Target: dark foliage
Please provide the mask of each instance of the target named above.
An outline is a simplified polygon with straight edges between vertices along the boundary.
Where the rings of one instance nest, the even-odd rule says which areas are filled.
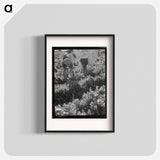
[[[55,65],[54,69],[55,73],[54,84],[54,92],[55,92],[54,96],[54,100],[55,114],[57,117],[74,116],[95,116],[102,117],[106,115],[105,106],[105,96],[106,92],[105,88],[106,84],[105,71],[105,61],[104,63],[105,58],[104,51],[97,51],[99,50],[92,52],[95,54],[89,53],[87,54],[91,56],[88,58],[81,58],[81,54],[85,51],[82,52],[80,51],[73,57],[77,59],[73,61],[72,60],[71,66],[73,66],[68,68],[72,68],[73,72],[73,76],[69,77],[69,75],[68,74],[68,78],[64,77],[64,71],[67,70],[67,66],[63,63],[63,57],[64,53],[61,51],[57,51],[57,53],[55,53]],[[88,65],[85,71],[84,73],[83,71],[82,62]],[[71,53],[73,52],[68,52]]]

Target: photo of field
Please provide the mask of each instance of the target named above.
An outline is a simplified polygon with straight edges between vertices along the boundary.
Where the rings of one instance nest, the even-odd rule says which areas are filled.
[[[106,62],[107,53],[106,48],[102,47],[68,47],[58,48],[54,47],[56,48],[52,48],[52,87],[52,91],[53,95],[52,100],[52,118],[106,118],[107,112],[107,97],[106,93],[107,89],[106,83],[107,84],[106,80],[107,75],[106,68],[107,67]]]

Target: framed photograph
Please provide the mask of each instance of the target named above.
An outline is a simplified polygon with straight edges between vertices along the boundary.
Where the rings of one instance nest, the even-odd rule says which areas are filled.
[[[114,43],[115,35],[54,35],[45,35],[45,104],[45,132],[110,132],[114,132],[115,125],[114,124]]]

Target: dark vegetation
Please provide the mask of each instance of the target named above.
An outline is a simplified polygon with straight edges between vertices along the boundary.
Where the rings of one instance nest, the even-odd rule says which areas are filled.
[[[54,76],[55,74],[54,81],[54,106],[55,115],[56,117],[81,116],[105,117],[106,113],[106,97],[105,99],[106,91],[105,58],[105,53],[104,49],[98,49],[96,50],[74,50],[69,54],[74,53],[74,59],[71,55],[72,66],[69,66],[68,73],[65,77],[65,67],[63,63],[64,59],[63,58],[66,51],[58,50],[54,51],[54,56],[55,61],[54,68]],[[83,68],[82,63],[86,63],[85,65],[86,69]],[[71,72],[71,77],[70,75]]]

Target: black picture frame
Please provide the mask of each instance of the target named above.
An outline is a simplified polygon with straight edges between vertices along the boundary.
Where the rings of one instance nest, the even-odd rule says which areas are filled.
[[[61,132],[93,132],[97,133],[102,132],[106,132],[111,133],[115,132],[115,35],[113,34],[45,34],[44,37],[44,50],[45,48],[44,55],[45,72],[45,81],[44,79],[45,85],[44,83],[45,89],[45,99],[44,116],[45,124],[44,131],[48,133]],[[46,105],[47,97],[46,87],[47,83],[46,79],[47,77],[47,69],[46,65],[47,65],[46,59],[47,51],[46,53],[47,47],[47,37],[53,37],[51,36],[56,36],[60,37],[64,36],[73,37],[75,36],[80,37],[84,36],[85,37],[98,37],[96,36],[103,37],[108,36],[113,38],[113,63],[112,61],[113,67],[112,65],[113,72],[112,76],[113,74],[112,80],[113,78],[112,92],[113,108],[113,116],[112,121],[113,129],[111,130],[99,130],[101,131],[93,130],[61,130],[47,130],[47,123],[46,119],[47,117],[46,113],[47,107]],[[78,117],[84,119],[88,117],[86,117]],[[75,47],[68,47],[71,48],[77,48]],[[58,48],[63,48],[61,47],[55,47]],[[71,118],[76,118],[74,117],[68,117]],[[97,47],[92,47],[94,48],[99,48]],[[86,47],[87,48],[92,48],[90,47]],[[84,47],[82,47],[82,48],[86,48]],[[67,48],[66,46],[65,48]],[[80,48],[79,46],[78,48]],[[88,118],[90,118],[89,116]],[[106,75],[107,77],[107,74]],[[107,109],[107,106],[106,107]]]

